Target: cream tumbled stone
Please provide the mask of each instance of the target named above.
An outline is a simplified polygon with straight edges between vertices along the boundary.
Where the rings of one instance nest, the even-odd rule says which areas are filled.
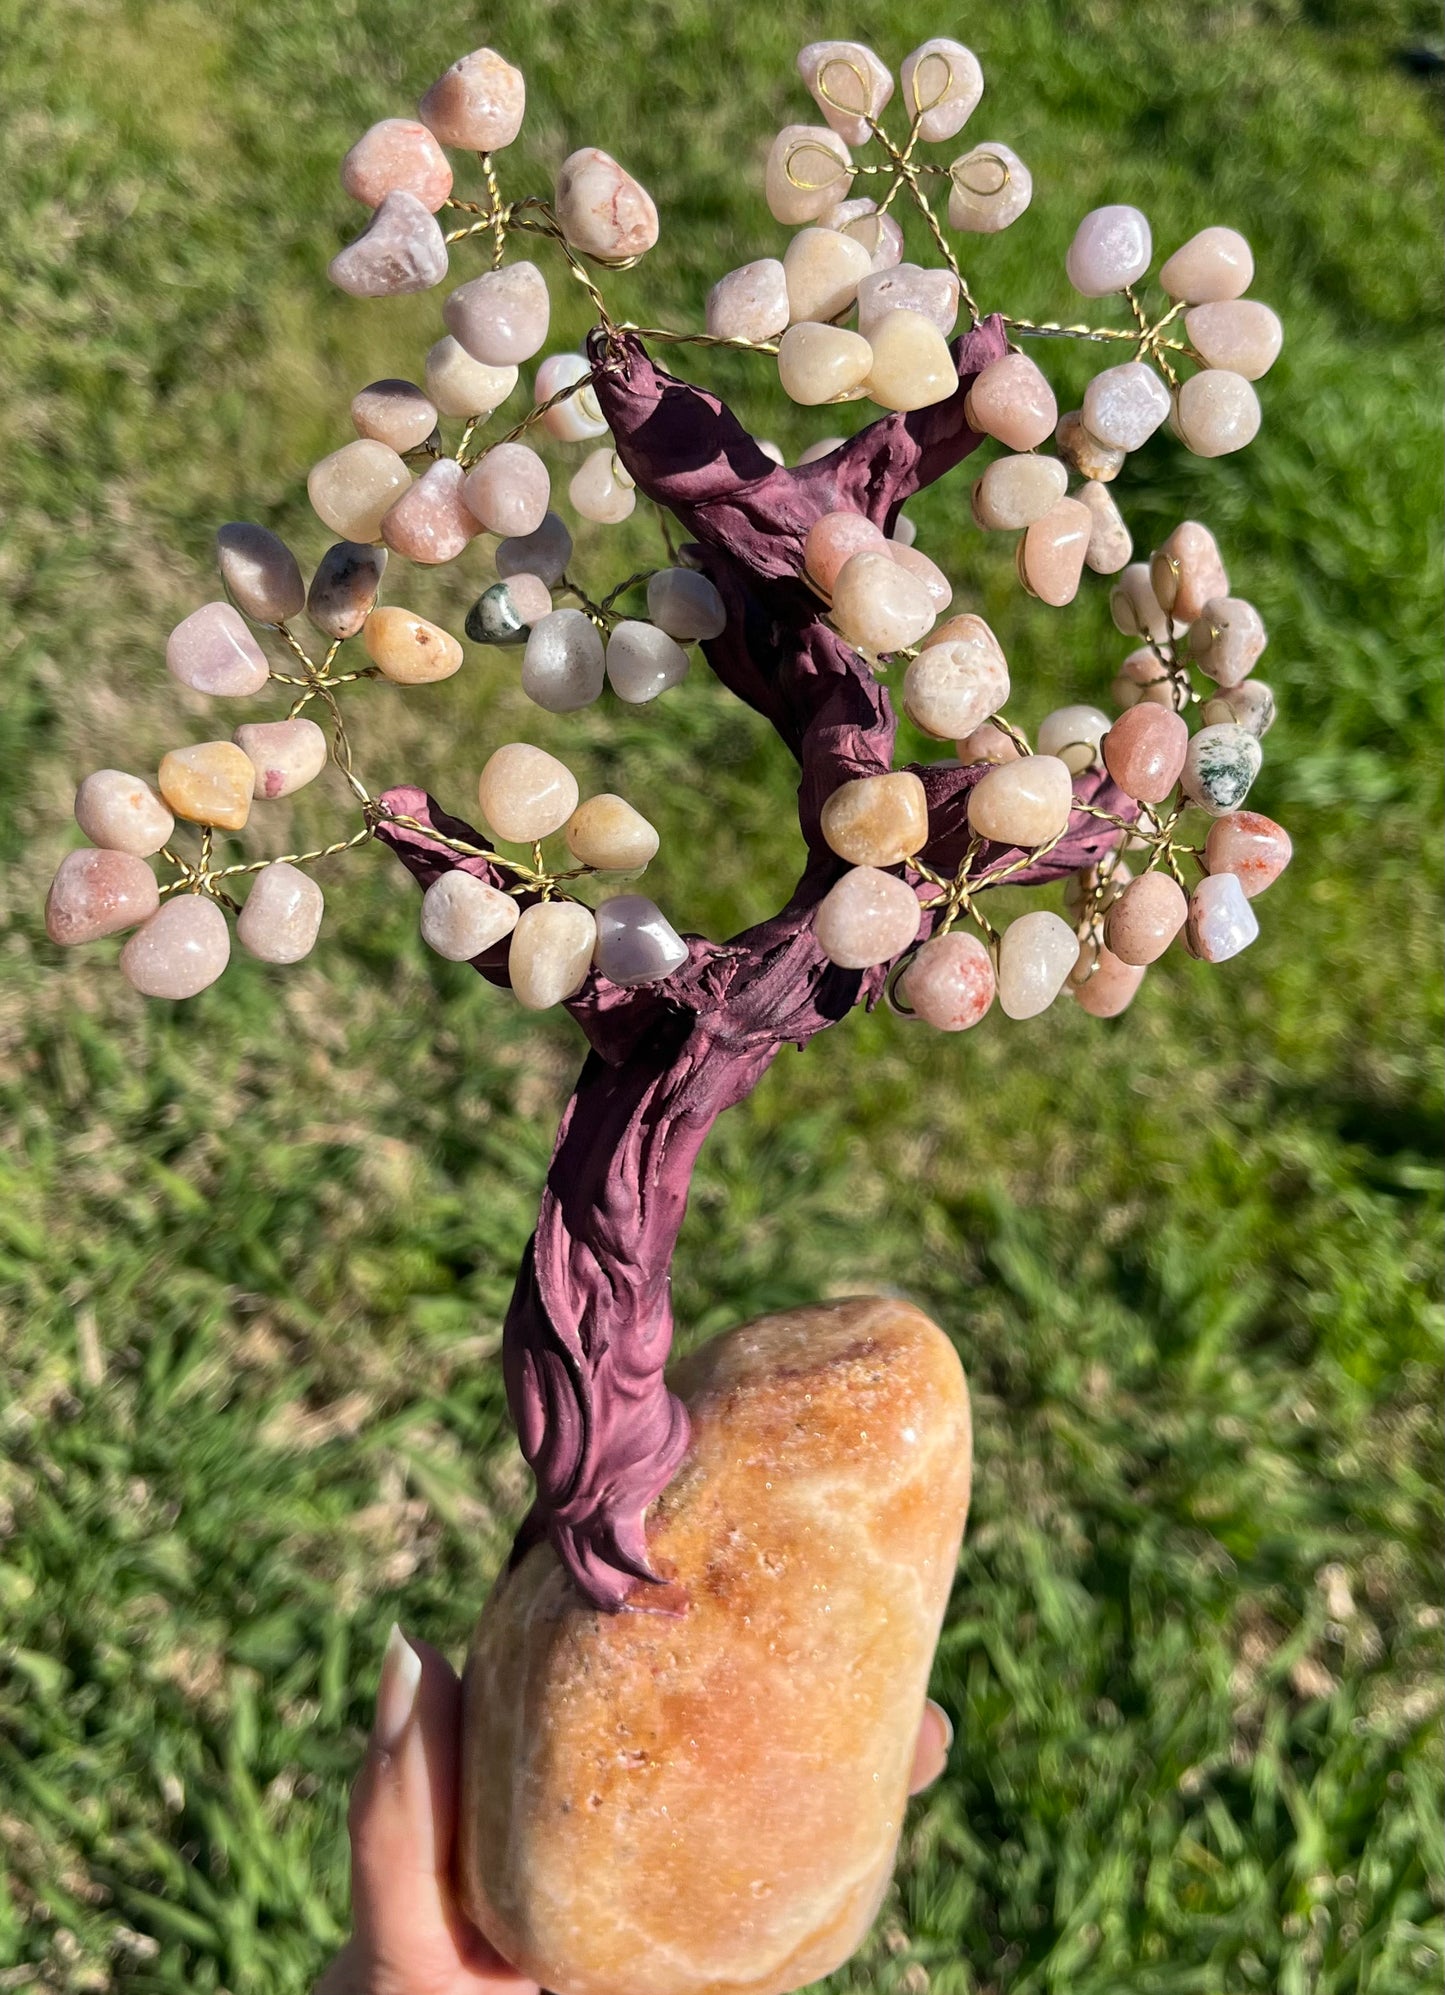
[[[1258,939],[1259,924],[1238,877],[1228,872],[1202,878],[1191,893],[1185,935],[1190,954],[1214,964],[1229,960]]]
[[[1211,368],[1193,375],[1181,385],[1176,399],[1175,420],[1180,438],[1194,454],[1209,458],[1228,454],[1247,446],[1257,434],[1262,417],[1258,397],[1249,379],[1227,370]]]
[[[536,354],[545,341],[550,319],[550,299],[546,280],[536,264],[524,259],[490,270],[454,289],[444,301],[442,317],[447,329],[471,357],[489,367],[514,366]]]
[[[928,318],[946,338],[954,329],[960,301],[960,284],[953,272],[945,268],[928,268],[902,262],[893,267],[863,277],[857,288],[860,333],[871,339],[875,327],[893,310],[909,310]]]
[[[278,536],[253,522],[232,522],[222,526],[216,534],[217,563],[225,588],[235,606],[252,622],[276,625],[300,613],[305,603],[305,588],[295,556]]]
[[[585,612],[570,606],[550,611],[532,625],[526,640],[521,673],[521,686],[525,695],[548,712],[572,712],[592,704],[601,696],[604,684],[604,643],[602,635]]]
[[[1081,220],[1066,257],[1066,273],[1072,286],[1086,298],[1099,298],[1118,292],[1137,281],[1147,271],[1152,255],[1152,239],[1148,220],[1137,208],[1116,203],[1093,210]]]
[[[156,876],[141,856],[123,850],[86,848],[67,853],[54,876],[45,902],[44,919],[48,940],[59,946],[73,946],[117,934],[151,918],[160,903]]]
[[[983,619],[968,613],[953,618],[933,633],[932,640],[907,667],[901,692],[902,705],[909,718],[924,731],[938,739],[963,739],[1006,703],[1010,688],[1008,668],[997,638]]]
[[[1127,636],[1140,636],[1154,643],[1165,643],[1172,635],[1171,621],[1154,594],[1148,564],[1141,561],[1127,565],[1110,594],[1110,613],[1117,629]]]
[[[524,1008],[544,1011],[576,994],[590,973],[597,939],[597,923],[591,911],[572,901],[539,902],[523,910],[512,935],[508,953],[508,972],[514,994]]]
[[[474,358],[454,335],[449,333],[433,344],[426,355],[424,375],[428,395],[442,415],[459,418],[484,417],[494,412],[513,392],[519,379],[516,365],[490,366]]]
[[[1245,299],[1198,304],[1184,314],[1185,335],[1208,367],[1229,370],[1252,382],[1262,377],[1272,366],[1282,347],[1283,329],[1278,315],[1262,302]]]
[[[453,675],[463,663],[463,648],[454,637],[430,621],[397,605],[376,609],[368,619],[362,634],[365,649],[384,677],[394,683],[407,686],[433,683]]]
[[[1056,502],[1050,510],[1027,527],[1018,549],[1018,572],[1029,592],[1052,607],[1061,607],[1072,601],[1077,593],[1094,530],[1094,520],[1091,508],[1068,496]]]
[[[227,830],[241,830],[248,821],[257,776],[254,767],[242,750],[231,741],[214,741],[168,752],[159,763],[158,788],[167,806],[179,819]]]
[[[1246,600],[1224,596],[1207,599],[1198,620],[1191,625],[1188,636],[1189,649],[1200,670],[1228,690],[1246,679],[1266,647],[1267,635],[1263,621],[1255,607]]]
[[[325,766],[328,755],[328,740],[322,728],[304,715],[278,721],[246,724],[236,728],[233,739],[255,768],[255,797],[271,801],[291,794],[313,781]]]
[[[852,970],[870,969],[902,953],[916,938],[923,917],[914,890],[898,875],[870,866],[854,866],[839,879],[820,902],[815,918],[815,936],[822,951],[835,966]]]
[[[561,352],[550,355],[540,363],[534,378],[534,405],[540,408],[565,389],[574,389],[541,416],[541,425],[548,434],[563,442],[586,441],[606,434],[608,426],[602,415],[591,379],[591,367],[584,355],[573,352]]]
[[[1106,483],[1117,477],[1127,458],[1127,452],[1115,446],[1104,444],[1090,433],[1084,421],[1082,411],[1070,411],[1061,416],[1055,430],[1055,440],[1061,457],[1067,465],[1087,481]]]
[[[379,441],[402,455],[425,444],[437,426],[438,408],[413,382],[397,378],[385,378],[369,384],[353,397],[350,406],[351,419],[359,438]]]
[[[729,272],[709,289],[705,309],[705,328],[710,337],[765,342],[778,338],[789,322],[790,304],[789,289],[784,262],[775,258],[760,258]]]
[[[141,858],[151,856],[164,846],[175,828],[173,815],[144,780],[113,769],[99,769],[83,779],[77,791],[74,808],[77,825],[94,846]]]
[[[908,413],[948,399],[958,388],[957,370],[945,336],[932,319],[917,311],[898,308],[885,313],[873,326],[871,337],[872,362],[866,385],[869,397],[883,408]]]
[[[324,912],[324,897],[320,885],[301,869],[285,861],[277,861],[256,874],[236,924],[237,939],[256,959],[283,966],[302,960],[314,948]]]
[[[1128,452],[1140,449],[1168,418],[1171,406],[1169,392],[1159,374],[1146,363],[1136,360],[1105,368],[1090,381],[1083,397],[1082,420],[1088,432],[1102,444]]]
[[[1133,551],[1132,538],[1108,486],[1095,480],[1085,479],[1072,495],[1077,502],[1087,507],[1092,517],[1092,526],[1085,554],[1086,565],[1095,573],[1114,575],[1128,565]]]
[[[442,458],[433,463],[384,513],[380,530],[390,550],[419,565],[443,565],[459,557],[481,530],[481,525],[466,503],[467,475],[456,458]]]
[[[778,361],[779,379],[785,393],[796,403],[810,407],[861,396],[874,360],[870,343],[852,331],[820,323],[800,323],[790,326],[779,341]]]
[[[942,615],[950,606],[952,599],[952,586],[942,569],[920,550],[908,542],[894,539],[884,543],[896,564],[922,582],[928,593],[936,615]]]
[[[1188,911],[1187,895],[1168,873],[1157,869],[1129,882],[1107,909],[1103,928],[1107,945],[1123,964],[1148,966],[1163,955],[1183,927]]]
[[[570,501],[580,516],[596,523],[617,524],[629,517],[636,505],[635,483],[611,445],[604,445],[589,454],[572,478],[568,489]]]
[[[463,491],[466,506],[485,529],[504,537],[522,535],[535,531],[546,517],[550,496],[550,477],[545,463],[535,450],[520,441],[503,441],[491,446],[466,476]]]
[[[796,461],[798,469],[827,457],[843,446],[846,439],[834,436],[820,439],[805,448],[799,455]]]
[[[384,546],[340,540],[329,548],[315,570],[307,593],[306,613],[313,626],[332,641],[341,642],[359,633],[374,605],[388,558]]]
[[[654,624],[636,619],[624,619],[613,627],[606,644],[606,677],[616,696],[632,705],[648,702],[679,683],[688,675],[689,655],[676,640]]]
[[[654,624],[680,643],[708,641],[720,635],[726,626],[727,616],[722,596],[709,577],[690,569],[674,567],[660,570],[648,579],[646,594],[649,617]]]
[[[432,882],[424,894],[420,914],[420,930],[423,940],[434,952],[451,961],[470,961],[490,950],[510,935],[519,920],[520,908],[514,897],[465,871],[453,869]]]
[[[840,202],[827,210],[818,218],[823,226],[834,228],[859,240],[870,253],[870,270],[876,273],[897,267],[902,262],[904,245],[902,230],[893,215],[879,213],[875,201],[866,198]]]
[[[987,1014],[996,993],[996,977],[988,949],[979,937],[967,932],[952,931],[926,941],[899,977],[896,989],[897,998],[921,1020],[941,1031],[954,1032],[972,1028]]]
[[[1067,827],[1073,803],[1072,776],[1068,765],[1057,756],[1039,753],[991,768],[975,785],[968,797],[969,826],[977,835],[992,842],[1031,850],[1058,836]]]
[[[530,844],[544,839],[563,827],[577,807],[579,799],[577,781],[565,764],[547,752],[527,743],[510,743],[498,748],[489,759],[479,780],[479,802],[486,824],[498,838],[511,843]]]
[[[920,851],[928,839],[927,797],[920,777],[908,770],[848,780],[832,793],[823,806],[819,822],[823,836],[831,851],[856,866],[888,868]]]
[[[973,429],[998,439],[1009,451],[1025,451],[1040,445],[1052,434],[1058,419],[1057,403],[1046,377],[1028,355],[1009,353],[985,366],[973,381],[965,402],[965,418]]]
[[[564,236],[572,247],[603,263],[627,262],[655,246],[659,235],[658,211],[646,189],[609,154],[596,146],[573,151],[562,163],[555,181],[554,208]]]
[[[600,793],[581,802],[566,822],[564,834],[569,851],[579,863],[605,872],[630,872],[644,869],[656,855],[660,841],[655,827],[625,799],[612,793]]]
[[[260,691],[268,682],[270,665],[239,611],[228,603],[214,602],[199,608],[181,621],[168,636],[166,647],[166,668],[176,680],[194,690],[217,697],[245,697]]]
[[[403,188],[386,193],[362,234],[333,257],[328,267],[329,280],[352,297],[367,298],[414,294],[437,286],[448,273],[448,250],[442,231],[427,205]]]
[[[401,188],[414,195],[432,213],[439,209],[452,192],[453,172],[432,131],[416,120],[389,117],[372,126],[354,143],[342,160],[340,171],[341,184],[348,194],[373,209],[392,191]]]
[[[983,92],[983,74],[976,56],[965,45],[946,37],[932,37],[916,47],[904,60],[900,70],[901,102],[909,120],[917,119],[919,136],[925,143],[940,143],[956,136],[977,106]]]
[[[1245,728],[1228,723],[1202,727],[1190,740],[1179,782],[1185,797],[1214,817],[1239,810],[1263,762],[1259,740]]]
[[[1000,764],[1016,760],[1022,752],[1015,740],[1004,729],[989,720],[976,727],[965,737],[956,742],[956,751],[959,761],[966,766],[979,763]]]
[[[850,309],[857,296],[860,281],[870,273],[869,251],[852,237],[827,228],[812,226],[799,231],[787,248],[783,259],[789,322],[822,322],[834,319]]]
[[[412,484],[412,474],[400,455],[390,446],[374,439],[361,437],[316,462],[307,477],[307,491],[313,509],[324,524],[346,540],[363,544],[381,539],[381,521],[393,504]]]
[[[804,557],[806,571],[825,593],[831,593],[841,569],[854,554],[864,550],[884,552],[887,547],[882,530],[864,514],[846,510],[825,513],[810,526],[805,540]]]
[[[1017,917],[1003,932],[999,948],[998,973],[998,1001],[1006,1016],[1020,1022],[1048,1010],[1063,987],[1078,957],[1078,938],[1071,926],[1053,911],[1036,910]]]
[[[1110,717],[1099,708],[1086,704],[1071,704],[1051,711],[1039,725],[1036,740],[1037,755],[1059,758],[1074,775],[1097,766],[1100,759],[1100,743],[1112,724]]]
[[[176,1000],[188,998],[215,983],[230,961],[230,931],[225,915],[216,902],[200,894],[184,893],[172,896],[129,938],[120,955],[121,976],[141,995]]]
[[[538,529],[529,535],[509,537],[498,544],[494,558],[498,576],[504,580],[518,573],[535,574],[548,589],[554,588],[562,580],[573,551],[572,537],[564,521],[554,512],[549,512]]]
[[[852,41],[818,41],[807,44],[798,54],[797,65],[802,81],[819,106],[826,124],[851,145],[863,145],[871,138],[871,121],[876,121],[891,98],[894,86],[891,73],[868,46]]]
[[[828,127],[790,124],[777,134],[765,168],[765,198],[775,221],[793,226],[817,220],[825,211],[848,197],[853,177],[852,159],[845,142]]]
[[[889,552],[865,548],[848,559],[836,577],[832,599],[832,618],[839,632],[862,651],[876,655],[902,650],[920,640],[935,623],[935,610],[926,584],[902,568]]]
[[[1064,464],[1058,459],[1031,453],[1005,456],[990,464],[973,488],[972,509],[976,523],[986,530],[1012,531],[1022,529],[1043,516],[1067,493],[1068,478]]]
[[[1229,581],[1213,534],[1198,521],[1186,521],[1176,528],[1150,558],[1150,581],[1157,601],[1176,621],[1192,623],[1201,616],[1207,601],[1228,596]]]
[[[425,93],[417,109],[420,118],[444,146],[478,152],[495,152],[512,143],[520,129],[525,109],[525,82],[522,72],[489,47],[473,51],[452,64]]]
[[[1213,225],[1197,233],[1167,259],[1159,272],[1160,283],[1170,298],[1191,305],[1240,299],[1254,278],[1254,262],[1248,241],[1234,229]]]
[[[1008,227],[1028,209],[1033,194],[1030,170],[1012,149],[1000,141],[983,142],[951,163],[948,220],[954,229],[974,233],[996,233]]]

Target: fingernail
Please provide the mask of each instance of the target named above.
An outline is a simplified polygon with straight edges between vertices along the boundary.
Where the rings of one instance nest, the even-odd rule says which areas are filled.
[[[415,1710],[422,1671],[421,1658],[406,1640],[398,1624],[392,1624],[380,1673],[372,1740],[381,1751],[395,1752]]]
[[[949,1715],[940,1704],[931,1698],[927,1700],[929,1707],[936,1715],[943,1728],[944,1735],[942,1749],[945,1757],[954,1742],[954,1727]]]

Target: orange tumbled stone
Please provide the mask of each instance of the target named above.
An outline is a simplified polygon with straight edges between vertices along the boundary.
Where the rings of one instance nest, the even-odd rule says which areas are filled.
[[[214,741],[168,752],[160,763],[157,786],[166,805],[178,818],[227,830],[238,830],[246,826],[256,783],[256,769],[244,752],[231,741]]]
[[[546,1544],[501,1578],[479,1621],[466,1669],[459,1876],[465,1912],[521,1972],[569,1995],[783,1995],[828,1975],[862,1942],[891,1879],[916,1734],[967,1507],[971,1452],[967,1387],[952,1344],[921,1312],[901,1301],[863,1298],[769,1316],[718,1338],[676,1366],[672,1382],[692,1416],[691,1450],[647,1520],[650,1557],[688,1596],[686,1614],[599,1613],[580,1597]]]

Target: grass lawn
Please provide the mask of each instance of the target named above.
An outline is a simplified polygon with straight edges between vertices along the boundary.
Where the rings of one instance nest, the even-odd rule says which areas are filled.
[[[1170,959],[1123,1020],[993,1018],[961,1042],[852,1017],[802,1056],[785,1056],[704,1153],[676,1270],[684,1336],[772,1307],[889,1284],[916,1297],[956,1338],[976,1393],[975,1513],[934,1677],[959,1729],[948,1777],[913,1806],[896,1883],[873,1939],[835,1990],[1056,1995],[1382,1995],[1439,1987],[1439,98],[1401,53],[1437,31],[1405,0],[1016,0],[967,20],[989,84],[968,138],[1006,138],[1032,166],[1030,215],[1001,238],[967,243],[981,302],[1035,318],[1073,317],[1063,250],[1081,212],[1105,199],[1139,201],[1163,250],[1217,219],[1255,244],[1259,292],[1283,312],[1287,345],[1265,385],[1260,443],[1239,457],[1192,461],[1161,436],[1118,486],[1137,544],[1147,551],[1183,516],[1212,524],[1273,635],[1264,673],[1281,697],[1258,791],[1296,841],[1292,872],[1260,904],[1263,934],[1224,969]],[[567,150],[611,145],[655,192],[662,246],[616,286],[622,309],[646,324],[699,325],[704,288],[784,240],[760,199],[771,134],[806,112],[793,51],[815,33],[860,33],[894,58],[955,21],[915,0],[846,14],[742,0],[498,5],[480,14],[397,0],[0,0],[0,1989],[301,1995],[345,1928],[344,1813],[389,1621],[459,1652],[526,1499],[495,1358],[502,1313],[581,1040],[567,1021],[526,1016],[417,940],[415,890],[378,850],[328,875],[330,914],[315,957],[290,973],[241,960],[201,999],[177,1009],[133,999],[113,970],[111,944],[62,962],[39,918],[45,880],[71,842],[74,780],[207,732],[205,703],[167,679],[161,643],[172,622],[214,592],[208,538],[229,517],[262,518],[293,538],[304,561],[328,538],[308,512],[304,468],[345,439],[354,389],[381,374],[410,374],[434,333],[436,299],[358,305],[328,288],[324,265],[356,212],[338,191],[335,163],[371,120],[404,110],[455,54],[494,41],[526,68],[530,115],[504,184],[544,192]],[[623,788],[663,828],[653,891],[682,924],[722,937],[785,897],[798,856],[789,771],[763,726],[698,675],[658,708],[541,721],[516,687],[516,657],[486,652],[444,687],[362,690],[351,706],[372,784],[416,779],[464,811],[490,746],[520,733],[561,746],[592,788]],[[1102,699],[1126,646],[1096,582],[1062,615],[1028,604],[1010,578],[1010,550],[968,525],[966,473],[914,506],[921,541],[996,624],[1030,726],[1063,697]],[[686,356],[791,456],[832,423],[782,402],[765,361]],[[346,833],[339,791],[328,782],[266,820],[280,849]],[[580,541],[582,572],[602,587],[657,555],[641,520]],[[465,581],[443,575],[409,592],[459,627]],[[1073,407],[1091,356],[1035,349]],[[566,338],[586,325],[581,292],[560,314]]]

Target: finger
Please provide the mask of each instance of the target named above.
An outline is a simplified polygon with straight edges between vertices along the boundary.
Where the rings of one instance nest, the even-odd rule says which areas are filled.
[[[935,1781],[944,1770],[954,1734],[951,1720],[939,1704],[930,1698],[926,1703],[917,1739],[909,1789],[909,1794],[917,1794]]]

